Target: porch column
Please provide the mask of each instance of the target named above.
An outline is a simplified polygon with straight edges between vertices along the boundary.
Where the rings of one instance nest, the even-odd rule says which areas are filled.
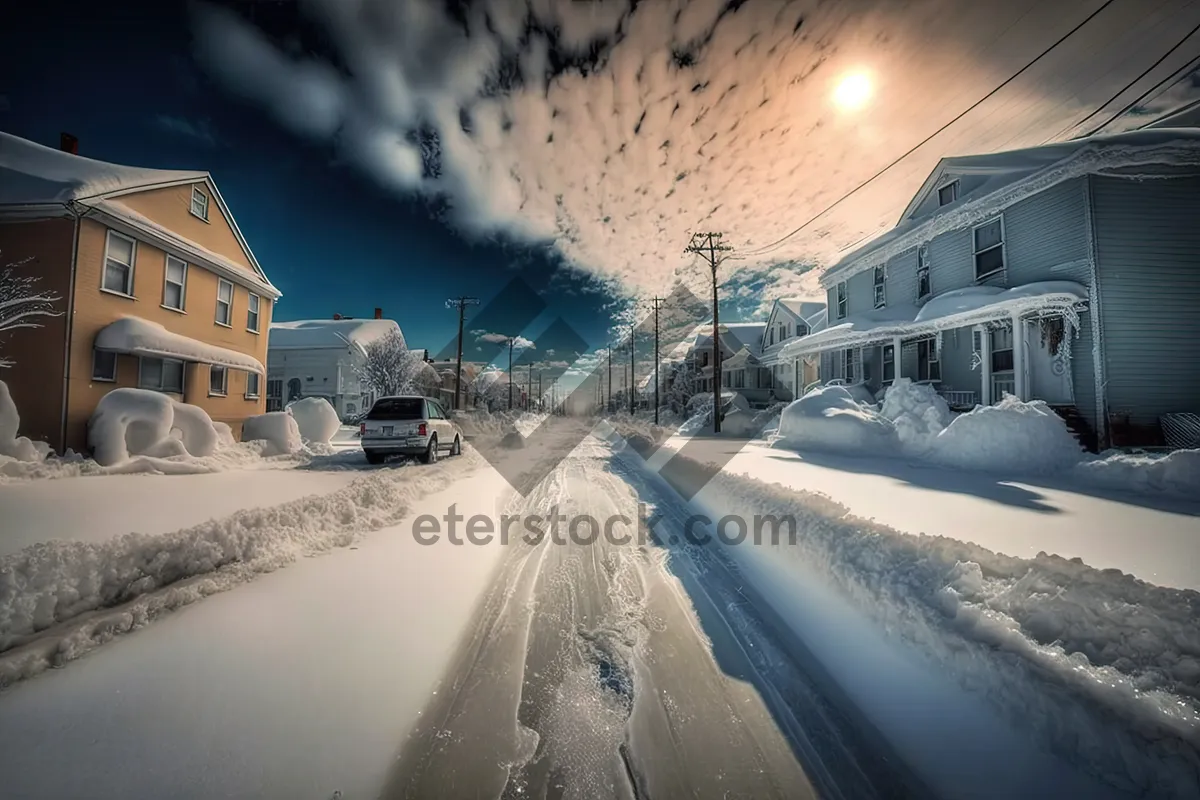
[[[902,361],[901,357],[902,343],[902,338],[899,336],[895,336],[892,341],[893,351],[893,356],[894,382],[899,380],[902,376]]]
[[[1025,400],[1027,395],[1025,368],[1026,357],[1025,350],[1025,333],[1022,320],[1019,313],[1014,312],[1011,319],[1013,327],[1013,349],[1015,393],[1018,399]]]
[[[980,368],[981,382],[980,401],[982,405],[987,406],[992,404],[992,395],[991,386],[992,382],[991,361],[991,339],[989,329],[985,326],[976,326],[980,333],[980,352],[981,364]]]

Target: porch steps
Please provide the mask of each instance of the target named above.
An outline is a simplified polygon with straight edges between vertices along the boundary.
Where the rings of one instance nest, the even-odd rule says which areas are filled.
[[[1082,447],[1090,452],[1096,452],[1098,444],[1097,438],[1088,421],[1081,415],[1076,407],[1072,405],[1054,405],[1050,407],[1065,421],[1067,427]]]

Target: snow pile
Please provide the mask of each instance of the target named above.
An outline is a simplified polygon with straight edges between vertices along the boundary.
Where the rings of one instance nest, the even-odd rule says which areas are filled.
[[[1017,474],[1050,474],[1072,467],[1081,460],[1082,449],[1061,418],[1043,401],[1022,402],[1009,394],[996,406],[981,406],[966,414],[959,415],[931,440],[927,458],[938,465],[953,468]]]
[[[234,447],[238,444],[230,426],[223,422],[217,421],[213,421],[213,426],[218,438],[218,449],[222,449]]]
[[[304,445],[296,418],[286,411],[276,411],[250,417],[246,419],[243,425],[242,438],[244,442],[263,441],[266,445],[262,451],[265,456],[300,453]]]
[[[44,442],[35,442],[18,434],[20,422],[17,409],[6,384],[0,380],[0,461],[11,459],[19,462],[36,463],[44,461],[52,449]]]
[[[132,456],[141,455],[163,458],[177,456],[210,456],[216,449],[220,438],[208,414],[201,408],[178,402],[166,395],[155,391],[120,387],[108,393],[100,400],[89,422],[88,441],[96,462],[102,466],[112,466],[129,460]]]
[[[1091,485],[1120,490],[1149,491],[1167,493],[1191,497],[1200,496],[1200,449],[1174,451],[1165,455],[1143,455],[1113,454],[1084,461],[1075,467],[1073,476]]]
[[[991,704],[1054,753],[1080,765],[1132,796],[1196,797],[1200,789],[1200,594],[1155,586],[1113,569],[1096,570],[1079,561],[1041,553],[1030,559],[1003,556],[974,544],[939,536],[912,535],[850,515],[847,508],[823,496],[774,485],[722,471],[710,480],[698,498],[711,519],[730,513],[746,519],[794,519],[794,535],[726,547],[747,582],[770,599],[775,592],[764,580],[811,582],[822,579],[913,654]],[[781,604],[774,609],[786,619],[796,612]],[[696,462],[696,469],[708,477],[712,472]]]
[[[902,448],[910,454],[923,454],[930,448],[933,438],[950,425],[953,416],[946,402],[931,385],[913,383],[910,378],[899,378],[887,389],[881,409],[881,415],[894,423]]]
[[[400,522],[416,500],[442,489],[479,462],[469,455],[428,469],[373,472],[330,494],[312,495],[271,507],[242,509],[229,516],[157,536],[132,532],[100,543],[56,540],[38,543],[0,559],[0,687],[74,659],[118,635],[137,628],[170,611],[285,566],[300,557],[350,545],[363,534]]]
[[[335,410],[328,400],[320,397],[306,397],[288,404],[286,410],[295,420],[299,430],[299,434],[304,441],[311,443],[329,443],[340,427],[340,421]]]
[[[895,426],[869,406],[858,402],[845,386],[825,386],[817,388],[785,407],[781,413],[778,434],[772,445],[804,450],[832,451],[863,455],[888,455],[896,451],[898,441]]]

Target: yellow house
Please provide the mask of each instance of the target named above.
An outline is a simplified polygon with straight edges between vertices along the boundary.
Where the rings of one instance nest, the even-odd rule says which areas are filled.
[[[54,294],[57,316],[36,318],[39,328],[18,328],[0,336],[0,357],[12,365],[0,370],[21,415],[21,434],[56,447],[86,450],[88,421],[100,398],[117,386],[154,389],[205,409],[214,420],[226,422],[238,437],[245,418],[265,412],[265,364],[273,303],[281,294],[266,277],[208,173],[135,168],[79,157],[69,136],[58,151],[0,132],[0,266],[37,279],[36,291]]]

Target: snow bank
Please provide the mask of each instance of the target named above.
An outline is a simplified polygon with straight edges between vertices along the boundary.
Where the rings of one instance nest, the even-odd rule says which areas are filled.
[[[923,454],[930,448],[932,439],[950,424],[953,416],[947,404],[932,386],[914,383],[908,378],[899,378],[887,389],[880,414],[893,422],[902,447],[908,453]]]
[[[44,442],[35,442],[18,434],[20,423],[17,409],[6,384],[0,380],[0,459],[11,459],[19,462],[34,463],[44,461],[52,449]]]
[[[292,454],[300,452],[303,446],[300,430],[295,418],[286,411],[275,411],[247,418],[243,425],[242,437],[244,442],[263,441],[267,445],[263,451],[263,455],[273,455]]]
[[[1041,553],[1030,559],[1000,555],[978,545],[939,536],[912,535],[850,515],[849,509],[824,497],[720,471],[698,497],[712,519],[728,513],[748,519],[795,519],[795,537],[728,547],[747,575],[769,569],[783,581],[823,580],[925,664],[995,706],[1011,723],[1054,753],[1100,777],[1130,796],[1192,798],[1200,791],[1200,597],[1195,592],[1157,587],[1114,569],[1096,570],[1079,561]],[[775,610],[787,619],[797,612],[779,605]]]
[[[1194,497],[1200,496],[1200,450],[1192,449],[1176,451],[1165,455],[1143,455],[1113,454],[1083,461],[1074,468],[1072,476],[1091,485],[1120,490],[1151,491]]]
[[[1080,461],[1083,450],[1061,419],[1044,401],[1023,402],[1010,395],[994,406],[981,406],[969,413],[956,416],[950,424],[931,440],[927,458],[938,465],[953,468],[1017,474],[1050,474],[1072,467]]]
[[[781,413],[778,435],[773,441],[774,445],[803,450],[832,451],[863,455],[887,455],[896,452],[898,441],[894,424],[867,405],[856,402],[850,391],[843,386],[826,386],[817,388],[785,407]]]
[[[268,508],[251,508],[170,533],[155,535],[130,533],[100,543],[55,540],[39,543],[0,559],[0,687],[75,659],[118,635],[137,628],[170,611],[285,566],[300,557],[350,545],[361,535],[401,521],[415,501],[447,486],[464,471],[479,465],[477,458],[469,455],[422,470],[392,470],[372,472],[334,493],[308,496]]]
[[[326,399],[319,397],[306,397],[288,404],[286,411],[295,419],[301,438],[309,443],[329,443],[340,427],[340,421],[334,408]]]
[[[130,460],[131,456],[140,455],[163,458],[177,456],[210,456],[216,449],[220,438],[208,414],[201,408],[178,402],[163,393],[140,389],[120,388],[107,393],[97,405],[89,422],[88,441],[97,464],[111,466]]]

